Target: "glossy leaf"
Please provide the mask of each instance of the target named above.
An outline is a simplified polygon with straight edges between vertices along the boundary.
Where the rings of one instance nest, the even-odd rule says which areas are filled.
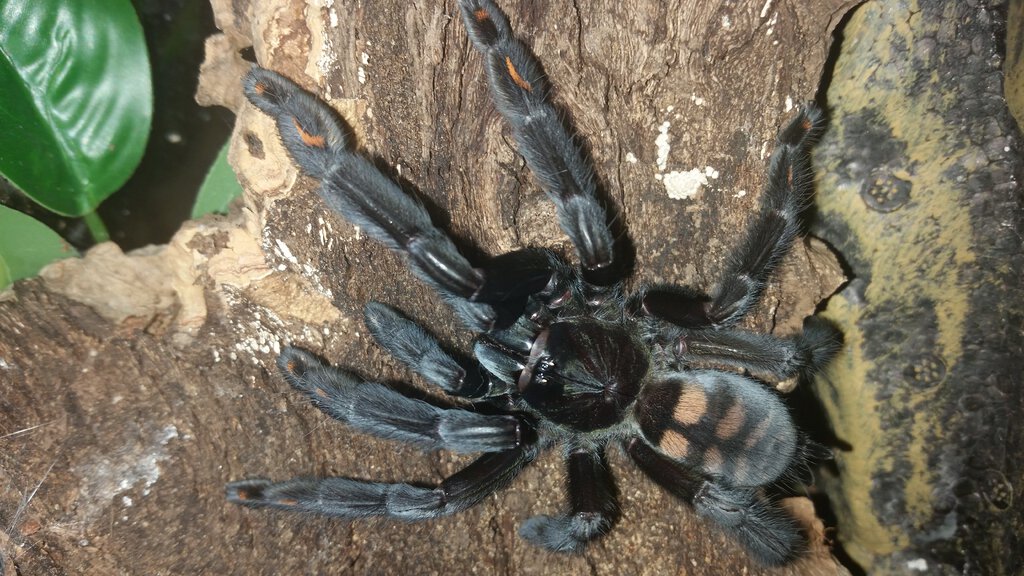
[[[14,281],[36,275],[40,269],[51,262],[76,255],[76,251],[48,227],[31,217],[9,208],[0,205],[0,290]]]
[[[53,212],[76,217],[93,211],[99,203],[120,187],[137,167],[146,146],[152,115],[152,84],[144,37],[134,9],[128,0],[78,1],[57,0],[0,0],[0,172],[30,197]]]
[[[225,143],[207,174],[202,184],[192,209],[191,218],[195,219],[209,213],[225,213],[230,202],[242,193],[242,189],[233,170],[226,159],[230,145],[230,141]]]

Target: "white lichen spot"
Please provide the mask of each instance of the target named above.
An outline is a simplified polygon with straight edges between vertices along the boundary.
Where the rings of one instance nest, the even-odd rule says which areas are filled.
[[[289,248],[283,240],[277,239],[275,242],[277,246],[277,251],[280,256],[293,264],[298,264],[298,261],[295,257],[291,252]]]
[[[790,96],[787,96],[785,100],[785,112],[789,112],[793,109],[794,105],[793,100]]]
[[[0,369],[9,369],[10,365],[2,358],[0,358]]]
[[[747,190],[738,190],[733,196],[733,197],[738,198],[743,198],[747,194]]]
[[[666,108],[666,112],[667,112],[671,113],[675,108],[674,109],[674,105],[670,105]]]
[[[692,103],[699,107],[705,105],[705,99],[699,96],[692,92],[690,98]]]
[[[357,79],[360,84],[366,84],[366,73],[364,67],[359,66],[357,70]]]
[[[774,26],[778,21],[778,14],[776,11],[772,16],[767,23],[767,28],[766,35],[771,36],[774,30]],[[772,43],[777,45],[777,41]]]
[[[685,172],[673,171],[664,175],[663,183],[666,189],[668,196],[672,199],[687,199],[694,198],[708,182],[706,173],[695,168]]]
[[[764,18],[766,17],[771,6],[773,0],[766,0],[766,1],[760,13],[760,18]]]
[[[144,496],[161,475],[160,463],[168,458],[166,445],[172,440],[179,438],[178,429],[173,425],[167,425],[162,428],[151,432],[148,438],[139,435],[140,429],[126,430],[123,438],[104,452],[86,460],[75,468],[81,479],[80,496],[77,500],[78,517],[87,522],[96,521],[116,496],[141,484]]]
[[[667,120],[658,127],[659,135],[655,138],[656,156],[656,162],[659,172],[663,172],[667,165],[667,160],[671,147],[669,143],[669,138],[668,131],[671,125]]]
[[[362,51],[360,56],[360,60],[361,64],[366,65],[368,65],[369,61],[369,54],[364,51]]]
[[[925,558],[917,558],[906,563],[907,568],[915,571],[926,572],[928,569],[928,564]]]
[[[212,352],[213,358],[215,363],[219,363],[221,360],[220,352],[218,350],[214,349]]]
[[[338,17],[334,5],[334,0],[324,0],[324,6],[328,9],[330,26],[335,29],[338,25]]]
[[[710,166],[705,166],[704,173],[707,178],[717,179],[720,175],[717,170]]]
[[[638,159],[637,158],[632,152],[628,152],[625,156],[625,160],[630,163],[633,164],[637,163]]]
[[[132,507],[134,502],[132,498],[128,496],[123,496],[122,498],[122,502],[123,506],[128,507]]]
[[[721,19],[721,21],[722,27],[727,29],[731,27],[731,21],[728,15],[723,15]]]

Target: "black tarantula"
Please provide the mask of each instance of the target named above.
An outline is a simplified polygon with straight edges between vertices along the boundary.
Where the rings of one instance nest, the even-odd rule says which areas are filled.
[[[511,128],[520,152],[557,208],[559,223],[578,251],[579,268],[546,249],[525,249],[494,257],[476,267],[460,254],[447,234],[433,225],[427,211],[364,157],[356,153],[332,109],[277,73],[256,67],[245,77],[245,94],[259,109],[276,119],[282,142],[303,172],[323,182],[319,193],[329,207],[405,258],[415,275],[436,290],[478,335],[472,360],[446,352],[435,337],[396,310],[375,301],[365,306],[365,322],[378,344],[444,392],[473,401],[470,408],[442,408],[326,365],[308,352],[288,347],[277,360],[285,379],[322,411],[359,431],[432,449],[484,454],[434,488],[342,478],[237,481],[227,486],[227,498],[234,503],[351,518],[382,516],[414,521],[451,514],[473,506],[506,485],[545,448],[560,445],[568,468],[568,511],[559,516],[537,516],[524,522],[519,533],[533,544],[555,551],[576,551],[609,530],[619,514],[613,482],[605,462],[605,447],[617,443],[650,478],[738,539],[762,564],[779,565],[797,556],[804,543],[796,524],[764,490],[803,473],[814,447],[795,427],[786,406],[768,385],[817,371],[836,354],[842,338],[827,322],[810,317],[801,335],[788,340],[735,328],[759,297],[769,276],[798,234],[798,214],[811,192],[808,146],[823,128],[823,115],[810,103],[780,133],[771,159],[760,211],[729,263],[719,287],[709,298],[677,286],[650,286],[626,295],[621,258],[616,258],[609,216],[598,198],[592,169],[552,103],[539,63],[513,34],[507,19],[491,0],[457,0],[471,40],[484,57],[494,103]]]

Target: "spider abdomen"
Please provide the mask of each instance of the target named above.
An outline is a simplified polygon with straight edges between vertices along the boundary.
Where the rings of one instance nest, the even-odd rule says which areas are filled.
[[[779,478],[791,464],[797,447],[798,437],[787,408],[776,395],[757,383],[737,374],[707,370],[675,372],[652,383],[645,389],[637,408],[637,418],[644,434],[662,454],[714,477],[726,479],[733,486],[762,486]]]

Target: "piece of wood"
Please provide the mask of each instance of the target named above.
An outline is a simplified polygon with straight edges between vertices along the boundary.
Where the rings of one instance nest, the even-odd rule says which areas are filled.
[[[1007,4],[1000,2],[897,1],[864,3],[846,22],[844,47],[835,62],[828,90],[832,127],[816,149],[815,162],[820,171],[817,232],[841,252],[854,279],[830,300],[824,314],[843,326],[848,348],[817,386],[834,433],[850,446],[836,454],[836,476],[824,476],[823,484],[833,501],[841,540],[850,556],[870,574],[1021,574],[1024,570],[1024,524],[1022,448],[1024,407],[1022,322],[1024,273],[1021,133],[1006,103],[1013,86],[1004,83],[1004,64],[1009,71],[1021,53],[1020,41],[1005,52]]]

